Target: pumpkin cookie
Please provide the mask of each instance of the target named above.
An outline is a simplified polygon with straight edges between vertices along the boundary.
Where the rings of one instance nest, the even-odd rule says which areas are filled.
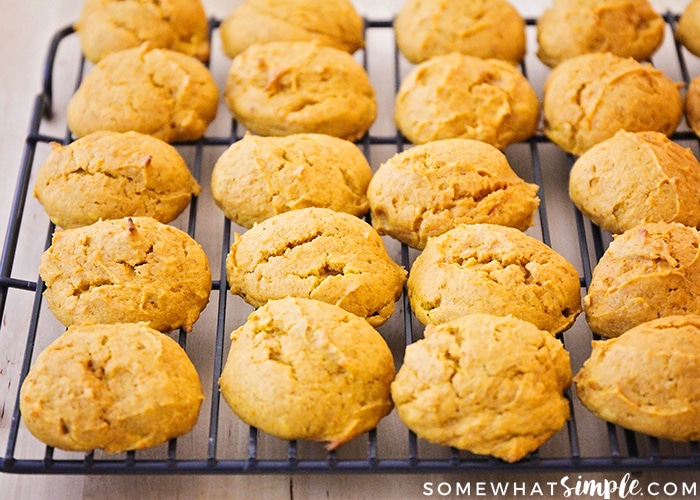
[[[631,58],[624,58],[608,53],[592,53],[568,59],[552,70],[545,81],[544,92],[544,102],[545,134],[556,144],[569,153],[580,155],[593,146],[615,135],[620,130],[635,131],[656,131],[669,135],[675,131],[683,116],[683,102],[678,85],[657,69],[648,64],[643,64]]]
[[[218,91],[215,81],[205,66],[193,57],[167,49],[152,49],[145,45],[113,53],[104,58],[86,75],[78,89],[69,102],[67,118],[70,130],[78,138],[97,131],[108,130],[120,132],[135,131],[154,136],[167,142],[188,141],[199,139],[216,115],[218,104]]]
[[[142,324],[113,324],[109,325],[73,326],[40,353],[22,385],[20,393],[20,408],[24,423],[35,437],[47,445],[65,450],[85,452],[100,448],[110,454],[155,446],[189,432],[196,423],[204,395],[197,371],[185,352],[173,339]]]
[[[691,151],[670,140],[666,135],[658,132],[633,132],[619,131],[615,136],[594,146],[583,154],[574,164],[570,172],[569,185],[570,197],[582,213],[603,229],[615,234],[621,233],[637,225],[648,222],[678,222],[694,227],[700,226],[700,199],[697,194],[700,189],[700,164]]]
[[[383,324],[393,314],[395,301],[400,297],[407,272],[390,258],[379,235],[369,224],[354,216],[324,208],[306,208],[280,214],[257,224],[241,235],[237,234],[226,261],[226,269],[231,291],[255,307],[260,307],[270,300],[288,296],[315,299],[333,304],[368,320],[374,327]]]
[[[375,121],[377,114],[377,103],[374,89],[364,68],[347,52],[314,42],[271,42],[251,46],[233,59],[226,85],[225,100],[234,117],[249,130],[259,135],[282,136],[298,133],[321,133],[352,141],[361,138]]]
[[[464,224],[428,241],[424,251],[416,259],[411,269],[407,285],[411,306],[418,320],[425,325],[443,323],[467,314],[482,313],[503,316],[511,314],[553,334],[559,333],[571,327],[581,310],[580,281],[576,269],[564,258],[542,242],[516,229],[492,224]]]
[[[529,323],[512,317],[499,317],[486,314],[472,314],[438,325],[426,326],[424,338],[406,347],[404,362],[391,386],[392,396],[400,419],[421,438],[443,445],[494,456],[514,463],[536,449],[564,426],[569,416],[569,404],[563,393],[572,381],[569,356],[559,340]]]
[[[202,3],[198,0],[87,0],[75,25],[75,29],[79,37],[83,53],[88,60],[96,63],[110,53],[139,46],[146,41],[153,47],[175,50],[205,62],[209,57],[209,46],[207,18]]]
[[[51,247],[42,255],[39,272],[47,287],[44,294],[50,310],[65,326],[100,323],[144,322],[155,329],[166,333],[181,327],[189,331],[208,302],[211,289],[211,274],[207,258],[200,245],[185,232],[147,217],[135,217],[95,222],[90,226],[55,232]]]
[[[700,37],[697,36],[700,31],[700,0],[691,0],[687,5],[684,10],[678,21],[676,33],[676,37],[683,45],[687,49],[696,56],[700,56]]]
[[[54,143],[51,152],[39,171],[34,189],[34,195],[44,207],[52,222],[61,228],[68,229],[88,225],[102,219],[114,219],[129,216],[148,216],[165,223],[172,221],[188,206],[193,195],[199,195],[200,187],[191,174],[186,164],[175,148],[157,138],[135,132],[123,133],[103,131],[90,134],[66,146]]]
[[[693,79],[687,89],[686,96],[685,110],[687,121],[689,125],[696,135],[700,136],[700,76]]]
[[[532,225],[534,214],[539,205],[538,185],[525,183],[511,168],[505,155],[495,147],[479,141],[464,139],[448,139],[417,146],[396,155],[381,165],[371,180],[367,194],[372,212],[372,224],[380,234],[387,234],[415,248],[423,249],[429,237],[437,236],[463,223],[479,223],[488,222],[517,228],[524,231]]]
[[[228,57],[233,58],[253,44],[277,41],[308,41],[317,40],[323,44],[349,53],[353,53],[364,46],[363,20],[349,0],[245,0],[242,4],[233,10],[222,22],[219,29],[223,51]]]
[[[265,137],[246,134],[243,139],[233,144],[223,153],[214,166],[211,183],[213,199],[229,219],[246,228],[278,214],[301,208],[321,207],[361,216],[370,208],[365,194],[373,174],[366,158],[357,146],[349,141],[321,134],[295,134],[284,137]]]
[[[700,234],[697,230],[678,223],[649,223],[637,226],[619,235],[613,240],[593,271],[591,282],[583,302],[587,321],[592,331],[604,337],[616,337],[638,325],[657,318],[682,314],[700,314]]]
[[[406,59],[415,64],[423,62],[432,57],[456,52],[485,59],[499,59],[517,63],[523,59],[526,49],[525,21],[515,8],[506,0],[495,0],[445,1],[440,0],[409,0],[404,3],[395,19],[394,26],[397,46]]]
[[[578,396],[584,405],[600,418],[631,430],[660,438],[678,441],[697,441],[700,437],[700,387],[697,382],[700,377],[700,316],[690,315],[670,316],[643,323],[629,330],[620,337],[603,341],[594,341],[591,355],[574,379]]]
[[[537,23],[538,57],[546,64],[553,67],[565,60],[579,55],[597,52],[609,52],[621,57],[629,57],[641,61],[648,60],[660,46],[664,37],[665,23],[662,17],[647,0],[554,0],[551,6],[545,10]]]
[[[406,138],[416,145],[442,139],[461,138],[479,140],[501,149],[512,143],[527,139],[535,133],[539,119],[539,100],[533,88],[524,76],[511,63],[493,59],[485,60],[456,53],[434,57],[416,66],[402,82],[396,97],[394,118],[397,126]]]
[[[303,439],[327,442],[327,449],[332,450],[374,427],[393,407],[390,396],[390,386],[395,374],[392,354],[382,336],[364,320],[336,306],[309,299],[286,298],[271,301],[251,314],[246,323],[231,334],[231,348],[219,382],[221,392],[226,402],[244,422],[282,439]]]

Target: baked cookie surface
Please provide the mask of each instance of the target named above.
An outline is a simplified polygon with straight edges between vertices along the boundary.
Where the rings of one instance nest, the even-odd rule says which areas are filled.
[[[216,116],[218,104],[218,91],[215,81],[204,64],[192,57],[172,50],[151,48],[146,43],[142,46],[113,53],[104,58],[86,75],[77,91],[69,101],[67,118],[70,130],[78,138],[100,130],[109,130],[119,132],[135,131],[154,136],[167,142],[190,141],[201,137],[209,124]]]
[[[554,0],[551,6],[543,12],[537,23],[538,57],[546,64],[553,67],[568,59],[579,55],[597,52],[608,52],[621,57],[629,57],[641,61],[648,60],[660,46],[664,37],[665,23],[662,17],[647,0]]]
[[[679,316],[670,316],[643,323],[629,330],[617,338],[601,341],[594,341],[591,355],[574,379],[578,396],[585,406],[600,418],[631,430],[660,438],[678,441],[695,441],[700,439],[700,388],[697,383],[700,373],[700,316],[690,314]]]
[[[700,75],[691,81],[686,92],[685,107],[685,111],[688,124],[696,135],[700,136]]]
[[[204,395],[197,371],[185,352],[173,339],[142,324],[113,324],[109,325],[73,326],[40,353],[23,383],[20,393],[20,406],[23,420],[31,433],[45,444],[65,450],[88,451],[100,448],[110,454],[155,446],[189,432],[196,423]]]
[[[587,322],[592,331],[604,337],[617,337],[639,324],[661,317],[683,314],[700,314],[700,234],[697,230],[678,223],[647,223],[635,227],[619,235],[612,241],[594,269],[588,291],[583,301]]]
[[[356,145],[348,141],[323,134],[297,134],[281,137],[266,137],[247,134],[242,139],[231,146],[217,160],[212,173],[211,187],[214,200],[229,219],[246,228],[278,214],[301,208],[314,207],[328,208],[358,216],[364,215],[370,207],[365,194],[372,175],[372,171],[364,155]]]
[[[377,114],[377,103],[374,89],[365,70],[349,53],[315,42],[287,42],[283,41],[252,45],[233,59],[226,82],[225,101],[234,117],[251,132],[267,136],[283,136],[298,133],[321,133],[352,141],[361,138],[375,121]]]
[[[670,140],[667,136],[659,132],[627,132],[621,130],[612,137],[592,147],[576,160],[570,172],[569,183],[569,195],[581,212],[603,229],[617,235],[640,224],[650,222],[679,222],[692,227],[700,226],[700,199],[697,194],[700,189],[700,163],[691,151]]]
[[[42,255],[39,272],[47,287],[44,294],[50,310],[64,326],[86,324],[144,322],[156,330],[167,332],[180,328],[189,331],[208,302],[212,283],[208,260],[201,246],[185,232],[147,217],[128,218],[100,221],[88,226],[55,232],[51,247]]]
[[[231,347],[219,383],[222,395],[231,408],[244,422],[282,439],[302,439],[327,442],[329,451],[373,428],[393,407],[390,396],[390,384],[395,374],[392,354],[382,336],[364,320],[336,306],[309,299],[286,298],[270,301],[250,315],[247,322],[231,334]]]
[[[580,155],[593,146],[611,137],[620,130],[635,131],[656,131],[669,135],[675,131],[683,116],[683,102],[678,85],[658,69],[630,58],[624,58],[608,53],[593,53],[574,57],[565,61],[552,70],[545,81],[544,90],[544,133],[556,144],[569,153]]]
[[[34,195],[42,205],[52,221],[59,227],[67,229],[88,225],[102,219],[114,219],[129,216],[148,216],[164,223],[174,220],[189,204],[193,195],[198,195],[201,189],[177,150],[165,142],[148,135],[132,132],[125,133],[102,131],[90,134],[65,146],[53,142],[52,150],[38,173],[34,188]]]
[[[540,110],[538,97],[527,79],[510,63],[494,59],[486,60],[457,53],[441,56],[436,56],[414,67],[401,83],[395,102],[394,119],[399,130],[414,144],[422,144],[436,140],[458,138],[480,140],[501,149],[512,143],[527,139],[535,133],[538,125]]]
[[[525,21],[515,8],[506,0],[479,0],[446,2],[439,0],[409,0],[403,4],[394,21],[394,27],[397,46],[406,59],[415,64],[423,62],[432,57],[456,52],[485,59],[499,59],[517,63],[523,59],[526,49]]]
[[[255,307],[260,307],[270,300],[288,296],[314,299],[336,305],[365,319],[373,326],[384,324],[394,311],[394,303],[399,297],[406,279],[406,271],[392,260],[378,234],[369,224],[354,216],[324,208],[306,208],[280,214],[257,224],[241,235],[237,234],[226,260],[227,276],[231,291]]]
[[[580,283],[578,273],[571,263],[542,242],[516,229],[492,224],[464,224],[430,240],[411,268],[407,284],[410,303],[418,320],[425,325],[445,323],[464,315],[479,313],[503,316],[511,314],[555,335],[571,327],[581,310]]]
[[[510,316],[503,318],[483,313],[464,316],[446,323],[426,326],[424,338],[407,346],[404,362],[391,386],[392,397],[401,420],[420,437],[439,444],[497,457],[514,463],[536,449],[564,426],[569,416],[569,404],[563,393],[572,380],[569,356],[559,340],[529,323]]]
[[[700,31],[700,0],[691,0],[686,6],[678,21],[676,32],[676,37],[683,45],[687,49],[696,56],[700,56],[700,38],[698,34]]]
[[[225,17],[220,26],[220,34],[223,52],[232,59],[253,44],[265,43],[275,41],[308,41],[317,40],[324,45],[352,53],[364,46],[363,20],[349,0],[246,0]]]
[[[209,57],[208,21],[203,5],[199,0],[86,0],[75,28],[80,40],[83,53],[88,60],[97,62],[110,53],[139,46],[147,41],[154,47],[176,50],[205,62]]]
[[[524,231],[533,224],[533,216],[539,205],[538,185],[525,183],[511,168],[505,155],[495,147],[480,141],[465,139],[447,139],[416,146],[393,156],[380,166],[370,182],[367,194],[372,212],[372,225],[381,234],[387,234],[415,248],[423,249],[429,237],[437,236],[463,223],[490,223],[510,226]]]

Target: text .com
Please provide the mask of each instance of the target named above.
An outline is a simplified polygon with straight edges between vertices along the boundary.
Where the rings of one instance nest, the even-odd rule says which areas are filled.
[[[643,484],[632,478],[630,474],[626,474],[620,479],[585,479],[581,476],[564,476],[559,481],[533,482],[505,481],[501,482],[482,481],[466,482],[457,481],[427,482],[423,483],[423,496],[430,497],[462,496],[469,497],[504,496],[531,498],[582,498],[623,499],[639,497],[677,497],[698,498],[697,482],[657,482],[653,481]]]

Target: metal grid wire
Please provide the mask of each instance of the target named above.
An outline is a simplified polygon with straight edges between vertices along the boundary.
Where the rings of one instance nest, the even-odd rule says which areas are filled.
[[[227,302],[230,298],[225,279],[213,281],[212,302],[216,304],[216,333],[208,425],[206,455],[183,458],[178,455],[178,440],[171,440],[166,446],[163,458],[155,459],[131,451],[118,458],[91,453],[63,458],[48,446],[42,456],[18,457],[16,452],[18,436],[22,431],[17,397],[12,413],[4,454],[0,459],[0,471],[16,473],[65,474],[171,474],[362,473],[561,471],[700,469],[700,449],[697,443],[669,445],[663,441],[605,424],[603,435],[596,435],[594,439],[607,441],[608,453],[588,456],[581,452],[582,437],[577,424],[581,412],[569,391],[571,417],[564,431],[564,451],[544,456],[537,452],[514,464],[447,448],[437,457],[423,455],[419,438],[407,429],[401,437],[386,436],[376,429],[366,434],[366,447],[359,455],[347,458],[339,453],[329,452],[319,458],[306,458],[300,450],[302,443],[288,442],[280,456],[269,458],[260,452],[261,432],[254,428],[248,430],[246,451],[243,456],[232,459],[220,454],[221,402],[216,382],[222,370],[225,349]],[[39,329],[43,282],[14,278],[12,273],[20,235],[37,231],[23,218],[32,171],[38,168],[35,161],[36,145],[53,142],[68,143],[72,139],[69,132],[63,138],[41,135],[41,125],[52,116],[56,55],[63,42],[74,34],[72,26],[55,33],[47,55],[42,92],[36,97],[18,179],[0,265],[0,317],[4,317],[10,290],[33,296],[31,315],[26,332],[26,342],[19,380],[24,379],[36,354],[35,343]],[[592,268],[605,250],[607,236],[587,221],[573,207],[582,271],[581,285],[585,288],[590,281]],[[551,245],[551,234],[541,156],[543,149],[552,145],[541,133],[520,145],[527,150],[531,166],[530,176],[540,189],[539,229],[544,243]],[[223,148],[240,139],[242,132],[234,120],[229,136],[204,138],[183,146],[193,150],[193,160],[190,166],[196,179],[200,179],[206,151],[214,147]],[[358,144],[368,157],[375,146],[391,147],[394,154],[404,149],[406,143],[400,134],[381,136],[370,133]],[[401,317],[405,346],[417,339],[407,296],[404,292],[397,312]],[[220,276],[225,276],[225,260],[230,244],[233,225],[223,217]],[[402,439],[405,453],[385,457],[379,452],[381,442]],[[200,217],[196,197],[190,207],[186,231],[194,237]],[[392,29],[392,21],[365,20],[366,33]],[[682,48],[675,41],[675,49],[685,84],[690,80]],[[401,58],[394,46],[394,92],[398,88],[401,76]],[[401,264],[410,269],[411,257],[409,248],[402,244],[400,251]],[[691,132],[678,132],[673,139],[685,141],[697,140]],[[664,18],[674,33],[677,16],[669,13]],[[42,248],[48,248],[54,228],[50,224]],[[178,332],[180,346],[187,348],[187,334]],[[85,62],[81,59],[76,88],[82,79]],[[219,20],[211,19],[210,34],[218,28]],[[567,173],[574,160],[572,156],[565,156]],[[366,69],[368,48],[360,55]],[[527,19],[530,31],[537,24],[535,19]],[[527,77],[529,68],[524,62],[520,68]],[[0,327],[0,337],[8,334],[3,323]]]

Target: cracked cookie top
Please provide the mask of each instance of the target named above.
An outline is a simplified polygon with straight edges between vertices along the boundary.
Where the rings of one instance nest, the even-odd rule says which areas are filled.
[[[198,0],[87,0],[75,25],[83,53],[87,59],[95,63],[110,53],[139,46],[146,41],[154,47],[171,49],[197,58],[202,61],[208,60],[210,51],[207,18],[202,3]]]
[[[604,337],[617,337],[639,324],[661,317],[682,314],[700,314],[700,232],[696,229],[677,223],[649,223],[636,226],[615,237],[593,271],[587,295],[583,299],[586,318],[592,331]]]
[[[222,22],[219,29],[223,52],[232,59],[251,45],[276,41],[309,41],[316,40],[323,44],[349,53],[353,53],[364,46],[363,20],[349,0],[245,0],[242,4],[233,10]]]
[[[90,134],[65,146],[52,142],[52,151],[39,170],[34,188],[34,195],[39,200],[53,223],[64,229],[89,225],[101,219],[114,219],[130,216],[148,216],[165,223],[172,221],[188,206],[193,195],[199,194],[200,187],[190,172],[185,162],[176,149],[164,142],[151,136],[134,132],[123,133],[103,131]]]
[[[408,294],[413,311],[420,322],[426,325],[443,323],[467,314],[482,313],[500,316],[513,315],[553,334],[562,332],[571,327],[581,310],[580,280],[575,267],[563,257],[542,242],[514,228],[484,223],[461,225],[439,236],[429,239],[424,251],[415,260],[408,279]]]
[[[602,419],[643,434],[676,441],[697,441],[700,437],[700,386],[697,382],[700,375],[700,317],[691,313],[657,319],[638,325],[617,338],[592,342],[592,351],[589,358],[575,377],[576,393],[583,404],[597,416]]]
[[[633,132],[619,131],[615,136],[594,146],[577,159],[570,172],[569,191],[572,200],[582,212],[601,228],[615,234],[621,233],[639,224],[650,222],[680,222],[692,227],[700,227],[700,199],[697,194],[700,187],[700,163],[689,149],[683,147],[659,132]]]
[[[565,61],[552,70],[545,81],[544,90],[544,133],[556,144],[569,153],[580,155],[593,146],[613,136],[621,129],[630,132],[645,131],[655,131],[670,135],[675,131],[683,116],[683,100],[679,89],[680,85],[674,82],[660,70],[631,58],[624,58],[608,53],[594,53],[577,56]]]
[[[226,261],[227,276],[231,291],[255,307],[260,307],[270,300],[288,296],[315,299],[336,305],[365,319],[374,326],[384,324],[394,311],[394,303],[400,296],[407,272],[390,258],[378,233],[366,222],[354,216],[324,208],[306,208],[280,214],[257,224],[243,234],[236,234]]]
[[[374,427],[393,407],[390,396],[390,385],[395,373],[392,354],[382,336],[364,320],[336,306],[315,300],[288,297],[270,301],[250,315],[246,323],[231,333],[230,351],[219,381],[220,390],[227,403],[244,422],[282,439],[303,439],[326,442],[330,451]]]
[[[429,325],[425,330],[424,338],[407,346],[404,362],[390,388],[399,418],[421,438],[443,445],[494,456],[514,463],[536,449],[564,426],[569,416],[569,402],[562,394],[571,382],[571,368],[569,356],[560,341],[529,323],[510,316],[502,317],[485,314],[470,314],[440,325]]]
[[[167,332],[180,328],[189,331],[208,302],[212,283],[208,260],[201,246],[185,232],[147,217],[128,217],[120,219],[99,221],[89,226],[55,232],[51,246],[42,254],[39,272],[46,285],[45,297],[51,311],[65,326],[100,323],[144,322],[156,330]]]
[[[214,200],[229,219],[246,228],[280,213],[307,207],[324,207],[358,216],[364,215],[369,208],[366,193],[372,174],[371,168],[361,150],[354,143],[323,134],[295,134],[283,137],[271,137],[255,136],[249,133],[232,145],[219,157],[212,172],[211,187]]]
[[[480,141],[464,139],[448,139],[417,146],[396,155],[381,165],[370,182],[367,194],[372,212],[372,224],[380,234],[388,234],[415,248],[423,249],[429,237],[437,236],[460,224],[488,222],[517,228],[524,231],[532,225],[534,214],[539,205],[538,185],[525,183],[511,168],[505,155],[495,147]]]
[[[660,46],[664,37],[665,23],[662,17],[647,0],[554,0],[551,6],[544,11],[537,24],[538,56],[545,64],[553,67],[565,60],[583,54],[598,52],[609,52],[622,57],[630,57],[640,61],[648,60]]]
[[[436,140],[458,138],[480,140],[501,149],[512,143],[527,139],[536,132],[540,114],[540,104],[536,93],[524,75],[511,63],[494,59],[482,59],[457,53],[436,56],[416,66],[402,81],[395,100],[394,119],[399,130],[414,144],[422,144]]]
[[[185,352],[173,339],[142,324],[114,324],[107,325],[73,326],[40,353],[23,383],[20,393],[20,406],[23,421],[34,436],[47,445],[65,450],[86,452],[101,448],[109,454],[156,446],[189,432],[196,423],[204,395],[197,371]]]
[[[375,92],[363,67],[348,53],[338,49],[321,45],[319,41],[301,42],[281,41],[252,45],[233,59],[226,83],[225,100],[233,116],[253,133],[269,136],[284,136],[297,133],[321,133],[352,141],[360,139],[374,122],[377,115],[377,104]]]
[[[485,59],[500,59],[516,64],[523,59],[526,49],[525,21],[516,9],[507,0],[480,0],[460,1],[424,0],[408,0],[403,4],[394,22],[397,46],[408,61],[417,64],[423,62],[432,57],[456,52]]]
[[[219,95],[215,81],[204,64],[192,57],[172,50],[152,48],[147,43],[142,46],[113,53],[102,59],[86,76],[68,104],[67,118],[70,130],[77,137],[82,137],[96,131],[107,130],[120,132],[135,131],[151,135],[167,142],[196,140],[203,135],[208,125],[216,117]]]

